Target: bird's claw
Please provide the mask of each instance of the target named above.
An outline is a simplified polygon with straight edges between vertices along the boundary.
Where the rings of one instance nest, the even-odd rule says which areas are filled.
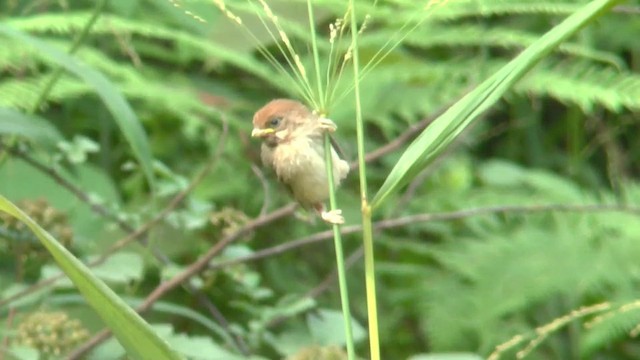
[[[343,210],[337,209],[329,211],[322,211],[320,215],[323,220],[328,223],[336,225],[344,224],[345,220],[343,216],[341,215]]]
[[[331,120],[327,118],[320,118],[319,121],[319,128],[325,131],[332,133],[336,131],[337,129],[337,125]]]

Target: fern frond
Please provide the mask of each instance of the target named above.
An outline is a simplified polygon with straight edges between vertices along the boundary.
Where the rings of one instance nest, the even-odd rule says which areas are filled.
[[[135,35],[158,40],[168,41],[177,45],[188,46],[194,50],[190,54],[202,61],[214,58],[242,69],[285,91],[290,90],[275,77],[272,71],[262,63],[245,54],[239,53],[213,43],[210,39],[200,38],[189,33],[153,23],[149,23],[138,20],[131,20],[113,15],[102,15],[92,28],[92,33],[102,35],[112,35],[120,33]],[[80,30],[91,15],[85,12],[54,14],[44,14],[25,18],[11,19],[8,24],[24,31],[48,34],[61,34],[68,35]]]
[[[547,14],[550,15],[566,15],[575,12],[582,4],[572,1],[557,1],[515,0],[464,0],[460,1],[450,1],[434,10],[432,20],[456,20],[468,17],[485,17],[494,16],[517,15]]]
[[[588,113],[592,113],[596,105],[601,105],[613,112],[619,112],[625,109],[636,110],[640,109],[640,75],[585,62],[560,62],[560,63],[543,66],[535,70],[518,84],[514,90],[540,96],[549,96],[562,102],[576,104]]]
[[[619,112],[625,109],[634,110],[640,109],[640,75],[624,70],[620,71],[610,67],[586,61],[575,60],[543,62],[513,88],[515,92],[538,97],[550,97],[564,103],[575,104],[588,113],[593,112],[598,105],[614,112]],[[449,60],[445,62],[428,62],[412,60],[408,57],[393,60],[388,68],[384,66],[375,72],[376,82],[392,81],[395,86],[404,86],[405,90],[415,87],[422,88],[424,96],[421,103],[416,102],[419,94],[412,97],[401,91],[388,92],[386,98],[398,100],[400,104],[416,107],[425,102],[431,101],[424,87],[429,86],[440,100],[446,102],[438,93],[450,96],[461,93],[464,89],[489,75],[504,63],[497,61],[482,62],[465,60]],[[413,70],[402,73],[393,72],[395,66],[402,66]],[[399,97],[393,97],[394,93],[403,94],[404,101]]]
[[[603,314],[589,322],[585,323],[586,332],[580,348],[582,358],[591,357],[596,352],[617,340],[627,339],[633,337],[632,332],[640,323],[640,312],[636,302],[635,306],[630,310],[622,311],[627,304],[617,306],[608,312]]]
[[[414,32],[407,37],[405,44],[426,48],[438,46],[448,47],[463,46],[485,46],[520,49],[527,47],[540,37],[540,34],[518,30],[519,29],[494,26],[490,27],[463,24],[454,26],[426,26]],[[592,60],[612,65],[621,70],[625,67],[624,63],[616,54],[573,43],[563,43],[558,48],[558,52],[573,56]]]
[[[190,90],[167,86],[166,84],[158,81],[141,80],[120,83],[120,88],[125,95],[133,100],[144,102],[151,108],[181,117],[192,117],[194,113],[205,114],[212,114],[212,109],[201,102]],[[26,110],[30,109],[37,98],[43,86],[48,80],[48,75],[41,75],[37,77],[7,80],[0,82],[0,91],[3,95],[0,99],[0,107],[5,107]],[[85,96],[93,95],[93,90],[83,82],[69,76],[65,76],[60,79],[49,96],[49,102],[60,103]]]
[[[0,72],[12,72],[17,71],[21,72],[34,70],[39,62],[35,58],[36,51],[30,48],[26,48],[20,43],[6,39],[3,39],[0,48]]]

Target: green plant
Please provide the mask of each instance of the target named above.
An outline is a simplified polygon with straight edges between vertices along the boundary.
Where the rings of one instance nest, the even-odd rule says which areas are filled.
[[[13,201],[41,196],[66,215],[75,235],[71,250],[120,296],[143,313],[153,330],[184,356],[197,356],[192,349],[203,348],[213,358],[285,357],[319,340],[363,354],[356,320],[369,319],[371,357],[421,358],[455,350],[487,356],[518,334],[522,336],[498,353],[505,358],[520,352],[531,358],[637,358],[632,340],[637,328],[635,267],[636,209],[626,205],[635,203],[638,147],[635,137],[640,84],[637,73],[637,28],[630,13],[637,10],[633,2],[617,8],[569,39],[567,35],[615,3],[603,1],[470,0],[426,3],[409,1],[378,2],[352,1],[350,12],[340,0],[269,2],[278,29],[260,2],[182,1],[112,2],[103,10],[78,2],[59,3],[23,1],[2,3],[3,46],[0,50],[0,191]],[[329,237],[322,228],[291,220],[291,206],[272,209],[284,200],[254,162],[254,149],[244,141],[253,111],[271,97],[297,97],[336,119],[347,156],[358,152],[360,192],[353,177],[336,199],[351,222],[364,213],[364,229],[350,222],[340,230],[347,259],[340,288],[349,280],[349,302],[327,291],[334,265],[306,240]],[[13,311],[55,304],[68,311],[83,307],[78,294],[62,281],[50,260],[43,258],[42,273],[17,282],[13,269],[0,264],[1,345],[13,328]],[[342,302],[352,304],[354,341],[338,331],[351,316],[340,317],[335,310]],[[361,279],[356,233],[366,235],[367,292]],[[93,357],[124,353],[113,340],[98,347]],[[432,123],[402,158],[393,153]],[[94,315],[78,314],[94,334],[102,325]],[[432,115],[463,98],[435,122]],[[59,72],[63,64],[80,77]],[[380,319],[366,311],[382,308]],[[383,189],[368,200],[369,190]],[[374,280],[373,233],[376,252]],[[539,337],[536,327],[549,330]],[[558,25],[566,17],[577,21]]]

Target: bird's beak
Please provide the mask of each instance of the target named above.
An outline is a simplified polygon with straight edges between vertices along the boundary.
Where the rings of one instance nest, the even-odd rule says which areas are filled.
[[[256,128],[255,128],[252,130],[251,137],[256,137],[261,138],[266,136],[275,132],[275,130],[271,128],[262,129]]]

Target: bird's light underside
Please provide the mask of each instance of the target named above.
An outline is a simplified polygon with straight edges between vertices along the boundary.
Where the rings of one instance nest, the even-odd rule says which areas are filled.
[[[336,126],[331,120],[319,117],[302,104],[296,101],[285,99],[275,99],[256,112],[253,119],[254,128],[250,136],[263,140],[261,156],[264,164],[274,170],[279,180],[289,188],[294,197],[303,207],[312,208],[319,212],[322,218],[329,223],[344,223],[340,210],[325,212],[323,203],[329,196],[329,190],[324,153],[324,133],[336,131]],[[332,155],[334,182],[337,187],[349,171],[348,163],[340,158],[332,147]]]

